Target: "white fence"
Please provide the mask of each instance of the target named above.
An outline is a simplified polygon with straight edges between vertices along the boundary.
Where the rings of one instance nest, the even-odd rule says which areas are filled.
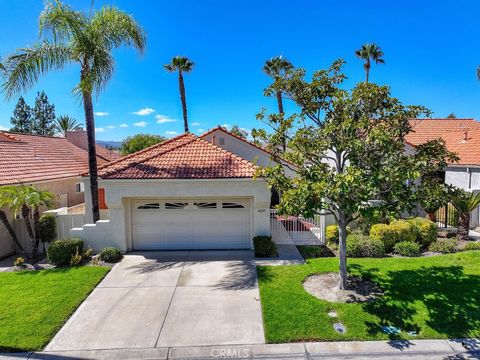
[[[320,214],[316,215],[312,218],[305,218],[301,216],[279,215],[277,210],[272,209],[270,213],[271,236],[273,241],[278,244],[309,245],[320,245],[325,244],[325,215]]]

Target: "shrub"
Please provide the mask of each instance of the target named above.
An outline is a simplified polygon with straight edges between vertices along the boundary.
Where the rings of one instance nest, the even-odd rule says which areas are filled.
[[[70,265],[72,266],[76,266],[80,264],[82,260],[82,256],[79,253],[77,249],[77,252],[73,255],[72,256],[70,260]]]
[[[41,216],[39,220],[40,232],[40,237],[41,241],[45,243],[49,243],[56,239],[57,233],[57,228],[56,219],[54,215],[48,214],[46,214]]]
[[[120,261],[123,257],[122,253],[121,252],[118,248],[112,247],[106,247],[99,253],[98,258],[100,260],[109,263],[115,263]]]
[[[405,220],[410,224],[416,229],[416,236],[417,236],[416,240],[419,244],[423,246],[427,246],[436,241],[438,229],[435,223],[425,218],[420,217],[416,217],[411,219]]]
[[[417,231],[415,227],[406,221],[404,220],[396,220],[392,222],[391,222],[389,226],[393,228],[396,235],[396,242],[407,241],[415,242],[415,241],[417,237]]]
[[[480,242],[470,242],[465,245],[464,250],[480,250]]]
[[[299,251],[304,259],[316,258],[329,257],[334,257],[335,255],[329,248],[323,245],[299,245],[297,247]]]
[[[369,238],[369,237],[359,234],[352,234],[347,236],[347,240],[346,247],[348,257],[384,257],[386,253],[385,250],[384,244],[381,240]]]
[[[23,267],[25,264],[25,259],[23,257],[19,257],[14,260],[14,266],[21,267]]]
[[[276,247],[272,240],[270,236],[257,236],[253,238],[253,239],[255,251],[255,257],[264,258],[275,257],[277,256],[277,252]]]
[[[438,239],[438,240],[431,244],[429,249],[433,252],[448,253],[453,253],[457,251],[457,243],[456,239]]]
[[[403,220],[396,220],[387,225],[388,224],[376,224],[371,227],[370,232],[370,237],[373,239],[380,240],[384,245],[385,251],[389,252],[393,251],[395,244],[402,241],[408,241],[412,242],[415,241],[417,235],[416,230],[412,225]]]
[[[338,226],[335,224],[331,224],[333,225],[328,225],[326,228],[326,238],[327,244],[334,244],[338,245],[339,241],[339,237]],[[351,231],[350,227],[347,227],[347,235],[351,233]]]
[[[47,251],[47,257],[48,261],[54,265],[59,266],[65,266],[69,265],[72,258],[78,252],[80,255],[83,251],[84,243],[82,240],[75,238],[69,238],[71,239],[58,240],[53,243],[49,247]]]
[[[417,257],[421,255],[420,246],[420,244],[414,242],[406,241],[402,241],[395,244],[394,249],[395,253],[396,253],[402,256],[411,257]]]

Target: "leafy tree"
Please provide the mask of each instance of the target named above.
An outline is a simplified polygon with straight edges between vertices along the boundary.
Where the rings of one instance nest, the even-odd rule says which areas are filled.
[[[48,98],[44,91],[37,93],[33,110],[33,126],[32,130],[34,134],[52,136],[55,132],[55,106],[49,103]]]
[[[6,59],[5,64],[8,73],[3,86],[3,90],[7,98],[11,98],[14,94],[28,90],[35,84],[40,76],[50,71],[63,68],[72,62],[80,65],[80,82],[75,86],[74,91],[82,100],[85,114],[85,121],[88,140],[88,148],[90,187],[92,202],[93,222],[99,221],[97,162],[95,143],[95,129],[92,93],[100,94],[114,73],[114,61],[112,50],[124,45],[134,47],[142,53],[146,42],[144,33],[139,25],[131,16],[115,7],[105,6],[99,10],[88,14],[74,10],[59,1],[47,1],[39,19],[40,41],[32,47],[19,49],[11,56]]]
[[[291,62],[281,56],[278,56],[266,61],[263,69],[265,73],[275,81],[286,74],[294,68]],[[279,115],[284,113],[282,93],[281,89],[274,92],[277,99],[278,111]],[[285,142],[281,144],[283,151],[286,151],[286,144]],[[267,92],[266,96],[274,95]]]
[[[455,119],[457,118],[456,114],[452,112],[453,113],[450,113],[447,117],[447,119]]]
[[[17,237],[13,227],[8,220],[6,213],[3,209],[10,206],[12,202],[11,194],[9,190],[8,192],[9,187],[0,187],[0,220],[3,224],[13,241],[16,247],[23,253],[24,250]]]
[[[191,60],[186,57],[178,56],[172,58],[171,63],[164,65],[164,69],[169,72],[178,72],[178,80],[180,96],[182,105],[182,109],[184,122],[184,129],[185,133],[189,132],[188,123],[187,109],[185,89],[184,82],[183,73],[187,73],[192,71],[194,64]]]
[[[230,131],[233,134],[237,136],[242,138],[243,139],[247,139],[248,135],[248,132],[245,130],[241,128],[236,124],[234,125],[233,125]]]
[[[125,155],[131,154],[144,149],[150,146],[157,144],[166,140],[165,138],[159,135],[147,134],[136,134],[128,137],[123,140],[120,149],[122,154]]]
[[[421,185],[419,186],[418,195],[420,205],[427,214],[427,218],[436,223],[436,212],[442,207],[447,205],[451,198],[453,193],[453,187],[447,184],[443,183],[443,181],[437,177],[433,176],[424,176],[421,181]]]
[[[262,145],[262,140],[266,139],[267,138],[267,134],[265,130],[264,129],[260,129],[252,128],[251,133],[252,138],[255,145],[260,146]]]
[[[474,194],[470,192],[465,191],[461,189],[456,189],[451,201],[452,205],[458,212],[459,219],[458,217],[457,240],[469,240],[470,216],[471,212],[479,206],[480,206],[480,193]]]
[[[25,133],[28,134],[32,133],[32,110],[28,104],[27,104],[22,96],[20,96],[14,110],[13,115],[10,120],[10,121],[13,126],[10,131],[21,133]]]
[[[366,75],[366,82],[369,83],[369,76],[371,65],[371,61],[373,61],[377,64],[384,64],[385,62],[383,58],[384,54],[380,47],[373,43],[371,44],[365,44],[359,49],[355,51],[355,55],[360,59],[364,60],[364,68]]]
[[[296,177],[288,178],[282,165],[264,168],[261,175],[282,194],[279,209],[282,213],[297,214],[311,217],[323,210],[335,218],[339,232],[340,290],[347,286],[347,269],[346,248],[347,226],[360,216],[369,217],[371,213],[380,210],[384,212],[397,212],[413,209],[416,203],[416,187],[412,180],[438,168],[455,157],[446,150],[443,144],[437,140],[418,147],[413,155],[405,152],[404,138],[411,130],[408,119],[430,114],[423,106],[405,106],[397,99],[392,97],[388,87],[362,82],[349,91],[342,87],[345,76],[342,72],[343,60],[336,60],[329,69],[316,71],[310,81],[305,78],[305,69],[296,69],[287,76],[279,79],[270,87],[269,92],[281,91],[298,106],[300,112],[287,118],[274,114],[265,114],[265,110],[257,116],[271,125],[275,132],[268,139],[272,146],[274,160],[278,160],[278,146],[284,141],[283,137],[290,133],[290,160],[296,163]]]
[[[60,115],[56,120],[54,125],[55,127],[55,131],[60,134],[61,134],[66,137],[66,133],[69,131],[74,131],[78,129],[80,129],[82,124],[79,124],[76,119],[68,115]]]

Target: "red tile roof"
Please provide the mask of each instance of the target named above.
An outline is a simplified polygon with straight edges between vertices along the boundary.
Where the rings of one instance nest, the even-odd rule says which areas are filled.
[[[460,158],[458,164],[463,165],[480,165],[480,122],[473,119],[411,119],[410,123],[412,127],[412,131],[406,137],[407,142],[415,146],[423,143],[427,141],[441,138],[445,141],[447,148],[451,151],[456,153]]]
[[[98,157],[102,158],[107,161],[114,161],[119,159],[123,157],[120,153],[110,150],[103,146],[98,144],[96,144],[96,152]]]
[[[252,178],[257,167],[250,162],[239,157],[192,134],[187,133],[135,153],[113,162],[99,169],[99,176],[104,179],[202,179],[225,178]]]
[[[0,185],[7,185],[23,183],[28,183],[79,176],[88,170],[88,156],[86,151],[68,142],[65,138],[0,132]],[[98,161],[99,167],[109,162],[98,156]]]

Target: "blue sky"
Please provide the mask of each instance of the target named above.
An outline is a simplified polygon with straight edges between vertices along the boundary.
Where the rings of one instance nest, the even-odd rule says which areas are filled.
[[[275,100],[263,97],[263,90],[270,80],[261,72],[264,60],[282,53],[297,66],[306,68],[309,72],[328,66],[333,60],[340,57],[346,60],[347,87],[351,87],[364,79],[362,64],[354,55],[354,51],[364,42],[376,42],[384,50],[386,64],[373,67],[371,81],[391,86],[393,94],[407,104],[421,104],[430,108],[435,116],[443,117],[454,111],[457,116],[480,118],[480,83],[475,76],[475,69],[480,63],[480,1],[467,1],[294,1],[273,0],[213,1],[95,0],[95,9],[105,4],[116,5],[134,16],[147,32],[147,51],[140,57],[131,49],[115,50],[116,66],[115,76],[95,103],[95,111],[109,114],[105,116],[96,116],[97,138],[104,140],[120,140],[126,136],[140,132],[171,136],[182,131],[181,111],[176,76],[165,72],[161,67],[176,55],[186,55],[195,62],[195,70],[185,77],[191,131],[200,132],[220,124],[237,124],[246,129],[263,126],[254,118],[261,106],[274,109]],[[4,31],[0,32],[0,55],[5,56],[16,48],[33,44],[37,38],[37,18],[43,6],[42,0],[0,0],[0,9]],[[56,107],[57,114],[69,114],[83,122],[82,106],[70,91],[78,81],[79,71],[78,66],[71,66],[64,70],[44,77],[25,97],[32,105],[37,91],[44,90]],[[7,128],[17,99],[6,102],[0,100],[0,128]],[[75,9],[89,9],[90,0],[68,0]],[[146,115],[133,114],[142,109],[153,109]]]

